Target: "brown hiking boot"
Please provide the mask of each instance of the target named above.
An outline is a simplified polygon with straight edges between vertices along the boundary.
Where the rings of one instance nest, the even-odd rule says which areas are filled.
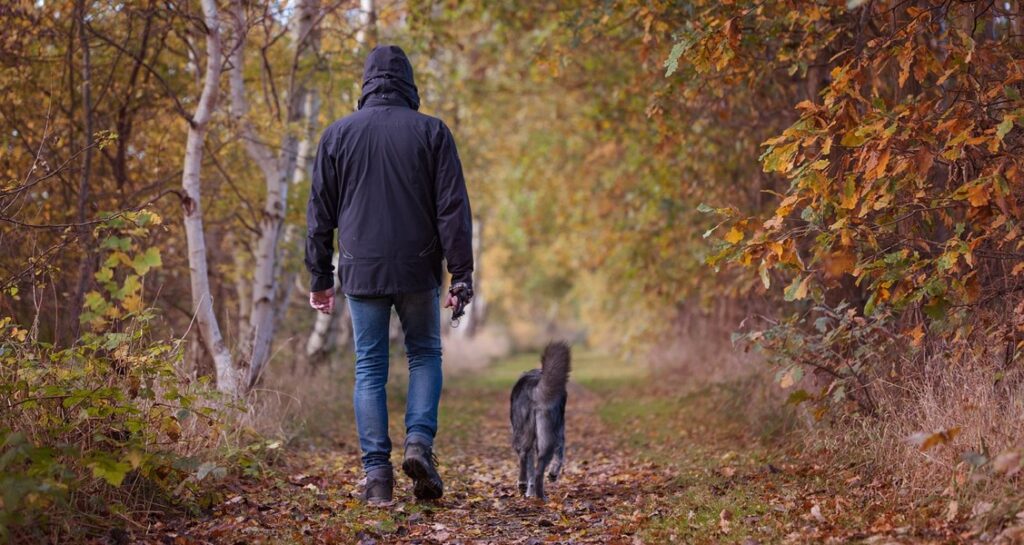
[[[393,496],[394,478],[393,471],[391,467],[369,469],[366,475],[366,483],[363,498],[368,504],[384,504],[392,501]]]
[[[402,466],[403,470],[414,482],[414,494],[417,499],[424,500],[432,500],[441,498],[443,494],[443,483],[436,469],[437,460],[432,451],[431,447],[415,442],[409,442],[405,450],[405,458]]]

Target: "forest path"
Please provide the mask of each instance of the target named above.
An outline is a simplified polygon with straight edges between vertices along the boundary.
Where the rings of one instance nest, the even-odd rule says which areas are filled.
[[[400,544],[681,543],[905,543],[958,541],[941,520],[920,515],[921,508],[895,513],[879,482],[865,483],[852,472],[835,472],[815,462],[814,455],[782,440],[786,419],[775,414],[751,414],[750,392],[742,383],[686,391],[672,379],[654,380],[639,369],[592,354],[576,354],[568,404],[566,466],[559,481],[549,486],[547,503],[521,498],[516,488],[517,464],[509,443],[508,392],[520,372],[536,365],[535,357],[515,357],[477,373],[453,377],[445,386],[437,450],[446,487],[444,499],[436,502],[415,502],[409,480],[398,470],[394,505],[371,509],[358,500],[360,474],[352,424],[338,424],[343,428],[330,446],[293,451],[268,476],[238,481],[225,490],[224,500],[203,517],[158,529],[169,543],[319,543]],[[402,412],[402,376],[391,387],[392,421]],[[393,457],[400,464],[400,448]]]

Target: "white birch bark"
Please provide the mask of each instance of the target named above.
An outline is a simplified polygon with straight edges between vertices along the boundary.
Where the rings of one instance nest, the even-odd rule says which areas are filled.
[[[199,332],[207,349],[214,361],[218,390],[233,395],[238,393],[237,375],[230,352],[224,342],[214,310],[209,280],[201,201],[201,167],[204,142],[210,119],[219,99],[219,81],[222,69],[221,35],[216,0],[201,0],[206,28],[207,61],[200,98],[189,127],[183,165],[182,186],[187,198],[185,206],[184,223],[187,239],[193,309]]]
[[[248,333],[243,342],[243,360],[248,363],[248,371],[244,387],[249,390],[256,384],[268,360],[279,311],[278,307],[286,298],[279,297],[280,255],[278,250],[284,224],[288,190],[296,171],[299,140],[294,132],[294,124],[303,119],[307,92],[306,77],[298,73],[303,60],[314,51],[316,33],[314,27],[319,14],[319,0],[300,0],[295,13],[295,53],[290,76],[291,83],[287,98],[286,124],[277,155],[261,140],[247,118],[248,104],[243,75],[245,46],[248,24],[242,0],[232,2],[235,24],[236,42],[232,57],[233,68],[230,79],[232,111],[247,152],[263,173],[266,185],[265,199],[259,226],[260,234],[256,242]]]
[[[361,26],[356,35],[356,39],[360,46],[368,46],[372,47],[376,45],[377,37],[377,14],[375,4],[375,0],[360,0],[360,20]]]

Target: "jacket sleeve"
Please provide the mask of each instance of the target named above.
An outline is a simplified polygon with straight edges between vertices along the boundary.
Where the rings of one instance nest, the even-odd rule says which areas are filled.
[[[437,163],[435,179],[437,227],[448,269],[452,276],[452,283],[463,282],[472,287],[472,275],[474,268],[472,245],[472,216],[462,168],[453,136],[448,128],[442,124],[437,152]]]
[[[340,208],[340,187],[341,181],[335,168],[333,159],[328,150],[330,140],[326,131],[321,139],[313,165],[311,189],[307,209],[307,234],[305,256],[305,264],[311,275],[311,291],[321,291],[334,287],[335,277],[332,260],[334,251],[334,232],[338,225],[337,215]]]

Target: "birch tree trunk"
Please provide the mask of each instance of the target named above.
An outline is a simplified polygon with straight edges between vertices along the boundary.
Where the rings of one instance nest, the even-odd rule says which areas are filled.
[[[232,2],[235,24],[236,42],[232,55],[233,69],[230,76],[232,112],[247,152],[263,173],[266,185],[266,193],[256,245],[248,333],[243,342],[243,360],[249,364],[244,389],[251,389],[257,382],[269,358],[278,314],[278,306],[283,298],[279,297],[280,257],[278,250],[284,224],[289,186],[296,170],[299,140],[294,131],[294,125],[303,119],[308,88],[307,83],[308,76],[299,72],[306,58],[315,53],[316,39],[315,25],[319,14],[319,0],[300,0],[294,16],[295,51],[290,78],[291,83],[287,97],[286,124],[277,155],[261,140],[247,118],[248,102],[243,75],[245,46],[248,29],[248,22],[242,0]]]
[[[204,142],[210,119],[219,99],[219,81],[222,69],[221,35],[216,0],[202,0],[201,4],[205,20],[207,60],[200,99],[190,122],[183,165],[182,186],[186,195],[184,221],[188,250],[192,299],[196,323],[207,350],[213,358],[216,372],[217,387],[220,391],[233,395],[238,393],[237,375],[230,352],[224,342],[214,310],[210,287],[201,202],[201,180],[200,176]]]

